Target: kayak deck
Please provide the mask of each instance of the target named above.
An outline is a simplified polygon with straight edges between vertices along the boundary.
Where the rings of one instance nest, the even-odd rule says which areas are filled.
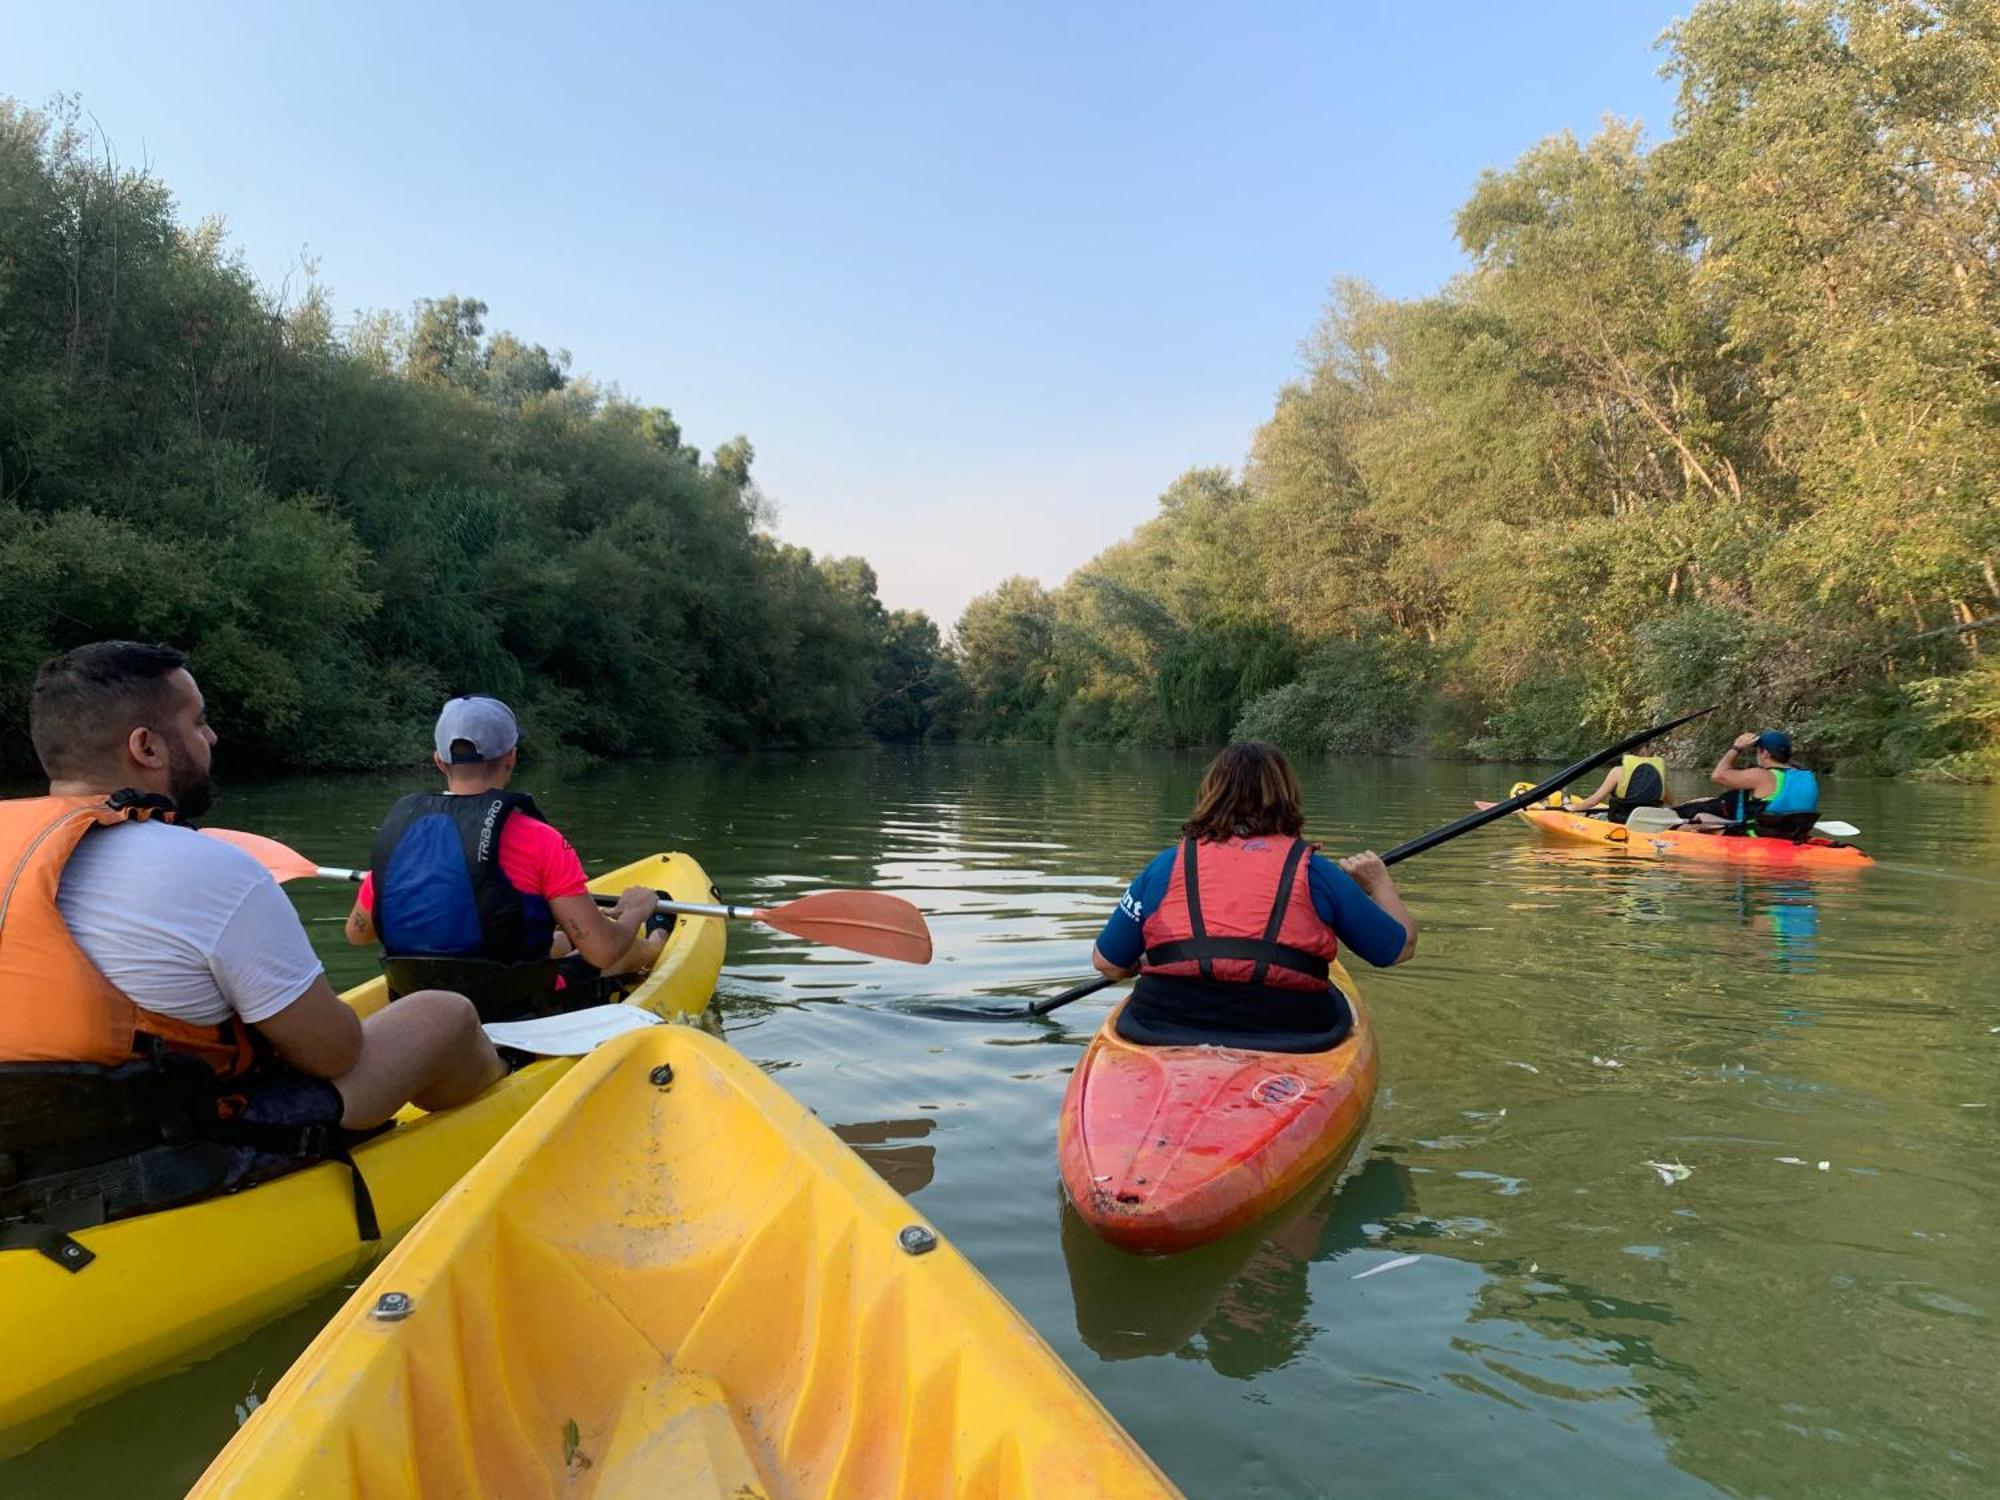
[[[719,1040],[675,1026],[624,1036],[583,1060],[375,1271],[282,1380],[191,1493],[199,1497],[688,1496],[1163,1496],[1174,1488],[974,1268],[806,1109]],[[374,1311],[392,1293],[409,1299],[409,1316],[385,1322]]]
[[[1859,868],[1875,863],[1869,855],[1852,844],[1817,837],[1800,844],[1786,839],[1704,834],[1686,830],[1636,830],[1599,818],[1551,807],[1529,807],[1517,814],[1532,826],[1555,837],[1648,857],[1691,858],[1722,862],[1748,862],[1778,866],[1806,866],[1824,868]],[[1492,807],[1492,802],[1477,802],[1475,807]]]
[[[1065,1192],[1080,1217],[1108,1242],[1138,1253],[1170,1253],[1207,1243],[1259,1219],[1295,1194],[1354,1142],[1365,1122],[1376,1089],[1378,1066],[1372,1029],[1346,969],[1336,962],[1333,978],[1353,1006],[1354,1026],[1342,1044],[1324,1053],[1274,1053],[1219,1046],[1135,1046],[1117,1035],[1115,1010],[1103,1024],[1072,1075],[1059,1120],[1058,1157]]]
[[[225,1346],[370,1263],[382,1247],[358,1240],[349,1172],[342,1164],[321,1164],[233,1194],[75,1232],[97,1259],[73,1274],[33,1250],[0,1251],[0,1346],[19,1354],[0,1364],[0,1452],[17,1451],[38,1441],[81,1407]],[[352,1155],[368,1183],[386,1244],[398,1238],[574,1064],[571,1058],[531,1062],[463,1106],[430,1114],[409,1106],[393,1129],[358,1146]],[[683,918],[630,1002],[666,1015],[697,1015],[712,994],[725,947],[720,921]],[[591,883],[602,892],[644,883],[682,900],[709,900],[709,878],[691,855],[665,853],[607,873]],[[379,977],[342,996],[365,1014],[388,1002]]]

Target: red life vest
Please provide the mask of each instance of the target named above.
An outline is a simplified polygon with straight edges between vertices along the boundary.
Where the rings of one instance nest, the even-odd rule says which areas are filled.
[[[0,1062],[122,1064],[145,1052],[149,1036],[172,1051],[196,1055],[224,1079],[247,1073],[256,1059],[246,1028],[230,1020],[219,1025],[196,1024],[145,1010],[120,991],[83,952],[64,922],[55,900],[65,864],[90,829],[155,816],[156,807],[101,797],[42,797],[0,801]]]
[[[1325,990],[1338,946],[1336,936],[1312,905],[1309,880],[1300,872],[1312,849],[1304,840],[1275,834],[1205,844],[1186,838],[1176,855],[1165,897],[1143,920],[1142,974],[1301,990]]]

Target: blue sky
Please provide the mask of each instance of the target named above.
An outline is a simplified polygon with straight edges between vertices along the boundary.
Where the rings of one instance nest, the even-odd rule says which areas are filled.
[[[1158,492],[1190,465],[1239,463],[1337,275],[1358,275],[1397,295],[1429,292],[1460,267],[1451,220],[1480,171],[1565,128],[1587,135],[1607,112],[1667,131],[1672,98],[1652,42],[1686,3],[1157,4],[303,5],[101,4],[14,7],[0,30],[0,90],[30,103],[76,91],[126,161],[151,163],[192,218],[220,214],[252,268],[273,285],[311,255],[340,309],[407,308],[417,297],[462,292],[491,304],[490,326],[573,351],[577,368],[673,411],[703,450],[746,432],[786,539],[872,560],[889,604],[926,607],[948,625],[968,599],[1014,571],[1053,582],[1151,514]]]

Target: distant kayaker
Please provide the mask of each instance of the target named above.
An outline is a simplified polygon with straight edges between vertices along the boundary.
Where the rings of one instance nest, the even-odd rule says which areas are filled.
[[[1570,812],[1586,812],[1601,805],[1606,806],[1608,821],[1624,825],[1635,808],[1665,806],[1667,799],[1666,767],[1663,759],[1628,754],[1609,772],[1589,798],[1567,805]]]
[[[1819,818],[1819,786],[1815,773],[1793,765],[1793,746],[1789,734],[1780,730],[1741,733],[1721,756],[1711,772],[1712,782],[1729,790],[1720,796],[1679,805],[1676,810],[1691,828],[1704,833],[1758,835],[1803,840]],[[1736,766],[1737,755],[1748,750],[1755,750],[1755,766],[1744,768]]]
[[[594,903],[580,859],[567,839],[544,819],[530,796],[507,789],[518,763],[519,725],[508,705],[488,695],[448,700],[435,725],[433,763],[446,782],[443,792],[410,794],[393,805],[375,838],[370,869],[345,925],[350,944],[383,943],[385,973],[394,992],[443,983],[472,995],[489,1019],[558,1008],[551,999],[560,983],[568,992],[568,1005],[597,999],[597,974],[644,972],[665,942],[664,934],[644,931],[659,895],[644,886],[629,887],[608,912]]]
[[[49,780],[48,795],[0,802],[0,1062],[97,1066],[99,1070],[11,1068],[0,1082],[0,1240],[77,1256],[57,1230],[236,1188],[346,1150],[342,1132],[378,1127],[410,1100],[432,1110],[468,1101],[506,1072],[465,996],[431,990],[363,1019],[334,993],[296,912],[269,872],[241,851],[182,826],[211,805],[211,752],[217,738],[184,654],[167,646],[113,640],[75,648],[42,664],[28,714],[34,747]]]
[[[1378,968],[1404,962],[1415,952],[1416,926],[1381,859],[1372,850],[1331,862],[1300,838],[1304,822],[1297,779],[1283,754],[1267,744],[1246,741],[1226,748],[1207,768],[1180,842],[1159,854],[1133,882],[1097,939],[1092,962],[1107,977],[1141,976],[1117,1023],[1120,1034],[1136,1044],[1228,1043],[1267,1050],[1318,1051],[1336,1044],[1350,1023],[1347,1002],[1329,982],[1330,965],[1341,943]]]

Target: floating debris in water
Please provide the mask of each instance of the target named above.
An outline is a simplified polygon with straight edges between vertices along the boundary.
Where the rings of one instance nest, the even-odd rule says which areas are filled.
[[[1669,1163],[1647,1160],[1642,1164],[1658,1172],[1664,1185],[1670,1186],[1689,1177],[1694,1169],[1678,1161]]]
[[[1533,1065],[1523,1061],[1509,1060],[1507,1065],[1522,1069],[1532,1074],[1539,1074],[1539,1069]]]
[[[1612,1069],[1622,1068],[1625,1064],[1614,1058],[1606,1058],[1592,1054],[1591,1061],[1594,1065]]]
[[[1801,1165],[1810,1165],[1805,1159],[1794,1156],[1782,1156],[1774,1159],[1782,1164]]]
[[[1421,1257],[1414,1255],[1404,1255],[1371,1267],[1349,1278],[1357,1280],[1362,1279],[1417,1263]]]
[[[1830,1161],[1826,1160],[1822,1160],[1817,1163],[1817,1169],[1821,1171],[1830,1171],[1831,1165]]]
[[[260,1368],[253,1377],[250,1388],[243,1400],[235,1403],[233,1409],[237,1426],[242,1427],[263,1402],[256,1388],[261,1380],[264,1371]]]

